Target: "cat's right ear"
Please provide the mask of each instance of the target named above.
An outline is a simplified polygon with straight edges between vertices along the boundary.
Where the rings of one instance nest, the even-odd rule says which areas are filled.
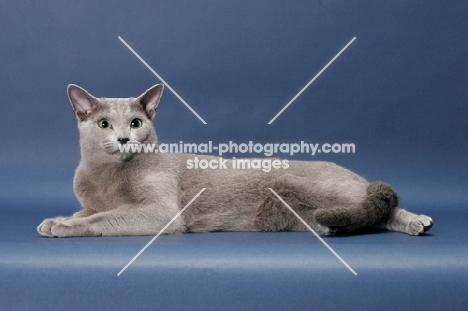
[[[90,94],[82,88],[74,84],[70,84],[67,89],[69,99],[72,105],[75,115],[82,121],[86,119],[91,113],[93,109],[95,97]]]

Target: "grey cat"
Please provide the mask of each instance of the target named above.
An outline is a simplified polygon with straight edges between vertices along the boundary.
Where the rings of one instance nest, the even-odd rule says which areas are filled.
[[[308,229],[283,204],[268,188],[272,189],[282,198],[315,230],[328,235],[346,233],[368,226],[379,225],[392,230],[414,235],[422,234],[431,228],[433,222],[430,217],[411,213],[398,207],[398,196],[390,186],[382,182],[369,183],[363,178],[346,169],[329,162],[290,161],[288,169],[274,169],[267,173],[258,169],[233,169],[229,161],[226,169],[187,169],[187,160],[193,159],[195,155],[179,153],[122,153],[119,148],[126,144],[157,144],[157,136],[152,122],[163,91],[163,85],[159,84],[152,87],[137,98],[96,98],[83,89],[75,85],[68,85],[68,95],[77,118],[80,135],[81,159],[74,178],[74,191],[82,207],[80,211],[69,217],[61,217],[44,220],[36,230],[45,237],[149,235],[156,235],[202,188],[207,188],[164,232],[169,234],[191,232],[224,231],[304,231]],[[196,155],[200,159],[212,159],[215,157]]]

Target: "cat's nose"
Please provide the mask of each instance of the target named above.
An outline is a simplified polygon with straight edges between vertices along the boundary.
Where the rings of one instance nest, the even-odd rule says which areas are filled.
[[[128,138],[118,138],[117,141],[122,144],[126,144],[129,140]]]

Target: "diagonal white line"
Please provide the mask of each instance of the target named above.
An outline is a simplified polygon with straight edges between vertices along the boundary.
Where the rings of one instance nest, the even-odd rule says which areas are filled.
[[[183,209],[179,211],[173,219],[162,229],[160,231],[155,237],[153,237],[151,241],[147,243],[147,244],[139,253],[134,256],[132,260],[116,275],[119,276],[137,259],[154,241],[172,224],[196,199],[203,192],[207,189],[203,188],[198,194],[189,201]]]
[[[269,125],[273,123],[273,121],[277,118],[303,93],[320,75],[338,58],[353,42],[356,38],[355,36],[354,38],[333,58],[311,81],[299,92],[299,93],[290,100],[282,110],[277,113],[275,117],[268,122]]]
[[[192,109],[190,105],[186,103],[170,85],[158,74],[142,59],[136,51],[134,51],[132,47],[126,43],[126,41],[119,36],[118,38],[135,56],[163,83],[190,111],[204,124],[206,125],[207,123]]]
[[[288,208],[305,226],[323,243],[340,261],[355,275],[357,275],[357,273],[339,256],[322,238],[304,221],[287,203],[271,188],[268,189]]]

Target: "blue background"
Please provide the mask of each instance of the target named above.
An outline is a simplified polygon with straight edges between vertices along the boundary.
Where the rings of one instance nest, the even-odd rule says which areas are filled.
[[[101,283],[99,262],[114,255],[123,257],[105,268],[116,272],[148,241],[147,237],[97,239],[40,239],[34,229],[44,217],[70,214],[79,208],[72,191],[72,178],[79,159],[78,136],[75,120],[66,93],[67,84],[76,83],[98,97],[135,97],[159,81],[117,38],[122,37],[187,101],[208,124],[204,125],[166,88],[155,120],[160,142],[249,142],[298,142],[323,143],[350,142],[356,145],[356,154],[287,157],[291,159],[334,161],[351,169],[371,180],[384,180],[396,187],[405,208],[434,216],[435,224],[432,234],[419,239],[391,233],[331,239],[330,243],[343,245],[342,252],[366,258],[360,270],[372,270],[369,277],[361,276],[361,285],[342,280],[348,272],[338,263],[335,272],[328,274],[309,267],[319,282],[294,275],[290,288],[304,284],[310,290],[332,287],[334,282],[357,288],[367,282],[369,291],[379,285],[378,273],[393,276],[377,297],[389,308],[398,301],[383,299],[394,289],[406,294],[404,283],[425,287],[431,281],[440,284],[415,294],[421,301],[409,295],[402,301],[420,306],[423,300],[430,305],[447,301],[467,302],[462,293],[466,286],[457,286],[449,292],[445,284],[456,282],[467,284],[467,249],[463,229],[467,217],[468,87],[468,4],[464,1],[105,1],[99,2],[71,1],[5,1],[0,4],[1,123],[0,202],[2,233],[2,305],[12,307],[20,300],[41,309],[52,308],[58,296],[71,298],[69,291],[50,296],[43,288],[62,288],[77,276],[82,276],[69,284],[71,293],[87,283],[105,287],[110,306],[111,297],[130,291],[125,285],[112,290]],[[183,248],[202,244],[192,252],[204,254],[206,260],[227,257],[215,245],[231,245],[233,254],[241,251],[261,262],[266,258],[252,251],[264,248],[280,257],[286,251],[306,259],[302,243],[319,243],[303,233],[290,233],[295,242],[290,242],[284,235],[215,234],[224,244],[211,243],[206,234],[188,237],[161,237],[161,243],[173,243]],[[173,304],[178,282],[204,275],[211,288],[200,288],[200,292],[219,289],[218,282],[228,279],[233,288],[245,288],[243,274],[254,279],[257,290],[273,283],[280,269],[265,270],[256,278],[241,259],[234,270],[223,270],[207,264],[215,276],[206,276],[206,270],[181,268],[172,274],[161,267],[137,272],[175,282],[165,292],[165,307],[182,307],[184,302]],[[286,103],[326,65],[354,36],[358,39],[271,125],[267,124]],[[298,291],[296,299],[278,289],[274,297],[300,307],[306,307],[307,293]],[[242,291],[227,295],[214,294],[211,305],[218,306],[241,301]],[[381,271],[370,269],[374,251],[388,256]],[[101,296],[75,296],[76,308],[93,305]],[[365,307],[366,296],[348,293],[343,297]],[[199,307],[197,292],[184,287],[188,292],[185,302]],[[315,298],[326,309],[345,305],[334,299],[322,300]],[[145,290],[139,300],[152,305],[159,301]],[[145,277],[135,277],[133,290],[146,288]],[[263,306],[249,294],[243,308]],[[265,299],[263,307],[287,308],[260,294]],[[166,249],[168,258],[177,258],[180,247]],[[241,246],[235,242],[249,237],[258,242]],[[424,253],[432,255],[431,264],[414,255]],[[414,258],[405,266],[395,265],[406,257]],[[290,243],[299,243],[301,247],[292,251],[286,247]],[[39,280],[44,281],[33,290],[26,285]],[[279,246],[269,248],[268,239],[276,239]],[[423,269],[436,270],[443,275],[426,274]],[[53,262],[45,271],[41,261]],[[334,259],[324,250],[324,258]],[[82,260],[88,265],[75,265]],[[355,245],[373,246],[363,249]]]

